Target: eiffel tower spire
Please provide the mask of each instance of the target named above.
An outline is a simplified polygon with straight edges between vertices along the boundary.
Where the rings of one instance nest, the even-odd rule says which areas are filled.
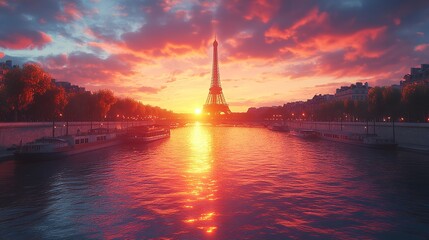
[[[218,62],[218,53],[217,51],[218,43],[215,35],[215,39],[213,43],[213,57],[212,76],[211,83],[208,96],[205,103],[203,110],[211,115],[217,115],[222,113],[227,114],[231,113],[227,103],[222,92],[219,73]]]

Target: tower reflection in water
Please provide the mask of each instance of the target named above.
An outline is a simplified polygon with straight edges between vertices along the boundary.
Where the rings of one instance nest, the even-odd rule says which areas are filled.
[[[187,217],[184,222],[208,233],[212,233],[217,229],[216,222],[216,211],[214,203],[216,199],[217,186],[216,181],[213,177],[213,154],[212,137],[210,133],[211,129],[200,125],[197,123],[193,130],[190,140],[190,147],[189,162],[185,174],[187,185],[189,188],[187,192],[188,196],[187,196],[185,208],[187,213]]]

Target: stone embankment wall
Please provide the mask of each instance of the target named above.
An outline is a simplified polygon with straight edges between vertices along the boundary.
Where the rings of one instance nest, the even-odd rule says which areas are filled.
[[[35,139],[47,136],[52,136],[52,122],[38,122],[36,123],[0,123],[0,150],[7,148],[14,144],[18,144],[22,141],[24,143],[29,142]],[[152,123],[151,121],[132,121],[128,122],[69,122],[68,127],[68,134],[76,134],[78,131],[83,132],[87,132],[91,127],[96,128],[100,128],[100,127],[112,129],[125,129],[132,126],[145,125]],[[55,136],[60,136],[66,134],[66,122],[55,122]]]
[[[323,131],[341,132],[340,131],[351,133],[365,133],[376,134],[379,136],[387,138],[394,138],[398,144],[399,147],[416,149],[429,150],[429,123],[409,123],[395,122],[394,124],[391,122],[339,122],[318,122],[296,121],[285,122],[291,129],[307,129]]]

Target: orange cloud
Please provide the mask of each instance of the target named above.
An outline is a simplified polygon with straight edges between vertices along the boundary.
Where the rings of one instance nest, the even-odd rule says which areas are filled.
[[[382,50],[370,50],[365,47],[367,42],[375,40],[382,35],[386,31],[386,27],[384,25],[383,27],[364,29],[348,35],[341,34],[325,35],[315,37],[314,40],[311,40],[303,45],[312,46],[323,51],[332,51],[345,49],[350,50],[346,53],[345,58],[347,60],[353,60],[359,57],[376,58],[381,56],[385,52]]]
[[[282,30],[277,26],[275,25],[268,29],[265,33],[266,42],[268,43],[272,43],[275,41],[283,40],[287,40],[295,36],[298,30],[302,27],[310,23],[313,24],[321,25],[326,22],[327,16],[328,16],[326,12],[319,13],[319,10],[316,8],[314,8],[305,16],[297,21],[289,28]]]
[[[351,33],[345,33],[335,32],[335,29],[330,29],[328,20],[329,16],[327,12],[320,12],[317,8],[313,8],[307,15],[296,21],[291,27],[281,29],[278,25],[274,25],[267,30],[264,35],[267,43],[271,44],[278,41],[292,40],[295,44],[280,48],[280,52],[285,53],[290,52],[301,57],[310,57],[322,52],[329,52],[343,50],[347,50],[345,57],[346,60],[353,60],[359,57],[364,57],[375,58],[380,56],[385,52],[382,50],[367,49],[366,44],[371,41],[374,41],[385,33],[387,28],[386,26],[362,29]],[[312,28],[325,29],[322,33],[313,33],[306,29],[310,25]]]
[[[146,86],[142,86],[138,88],[138,91],[141,92],[151,94],[156,94],[166,88],[166,86],[162,86],[158,88]]]
[[[382,27],[370,28],[357,31],[351,34],[335,33],[325,33],[303,40],[298,41],[292,46],[288,46],[280,49],[281,52],[291,52],[300,57],[308,57],[315,56],[321,52],[347,51],[344,57],[345,60],[354,60],[359,57],[374,58],[379,57],[385,53],[385,50],[379,49],[369,49],[367,46],[368,43],[376,40],[384,34],[387,28],[384,26]]]

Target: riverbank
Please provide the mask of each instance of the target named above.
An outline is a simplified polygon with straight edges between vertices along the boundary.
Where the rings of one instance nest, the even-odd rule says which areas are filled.
[[[321,122],[299,121],[288,121],[284,123],[292,129],[305,129],[319,131],[326,131],[365,134],[376,134],[381,137],[385,138],[394,139],[398,145],[398,149],[409,151],[425,153],[429,153],[429,123],[409,123],[375,122]]]
[[[20,144],[20,142],[24,143],[29,142],[42,137],[55,135],[56,136],[60,136],[68,134],[75,134],[78,132],[85,132],[90,129],[94,128],[123,129],[134,126],[154,124],[152,121],[120,121],[116,122],[55,122],[54,130],[53,127],[52,122],[29,122],[7,123],[0,123],[0,156],[11,146]]]

